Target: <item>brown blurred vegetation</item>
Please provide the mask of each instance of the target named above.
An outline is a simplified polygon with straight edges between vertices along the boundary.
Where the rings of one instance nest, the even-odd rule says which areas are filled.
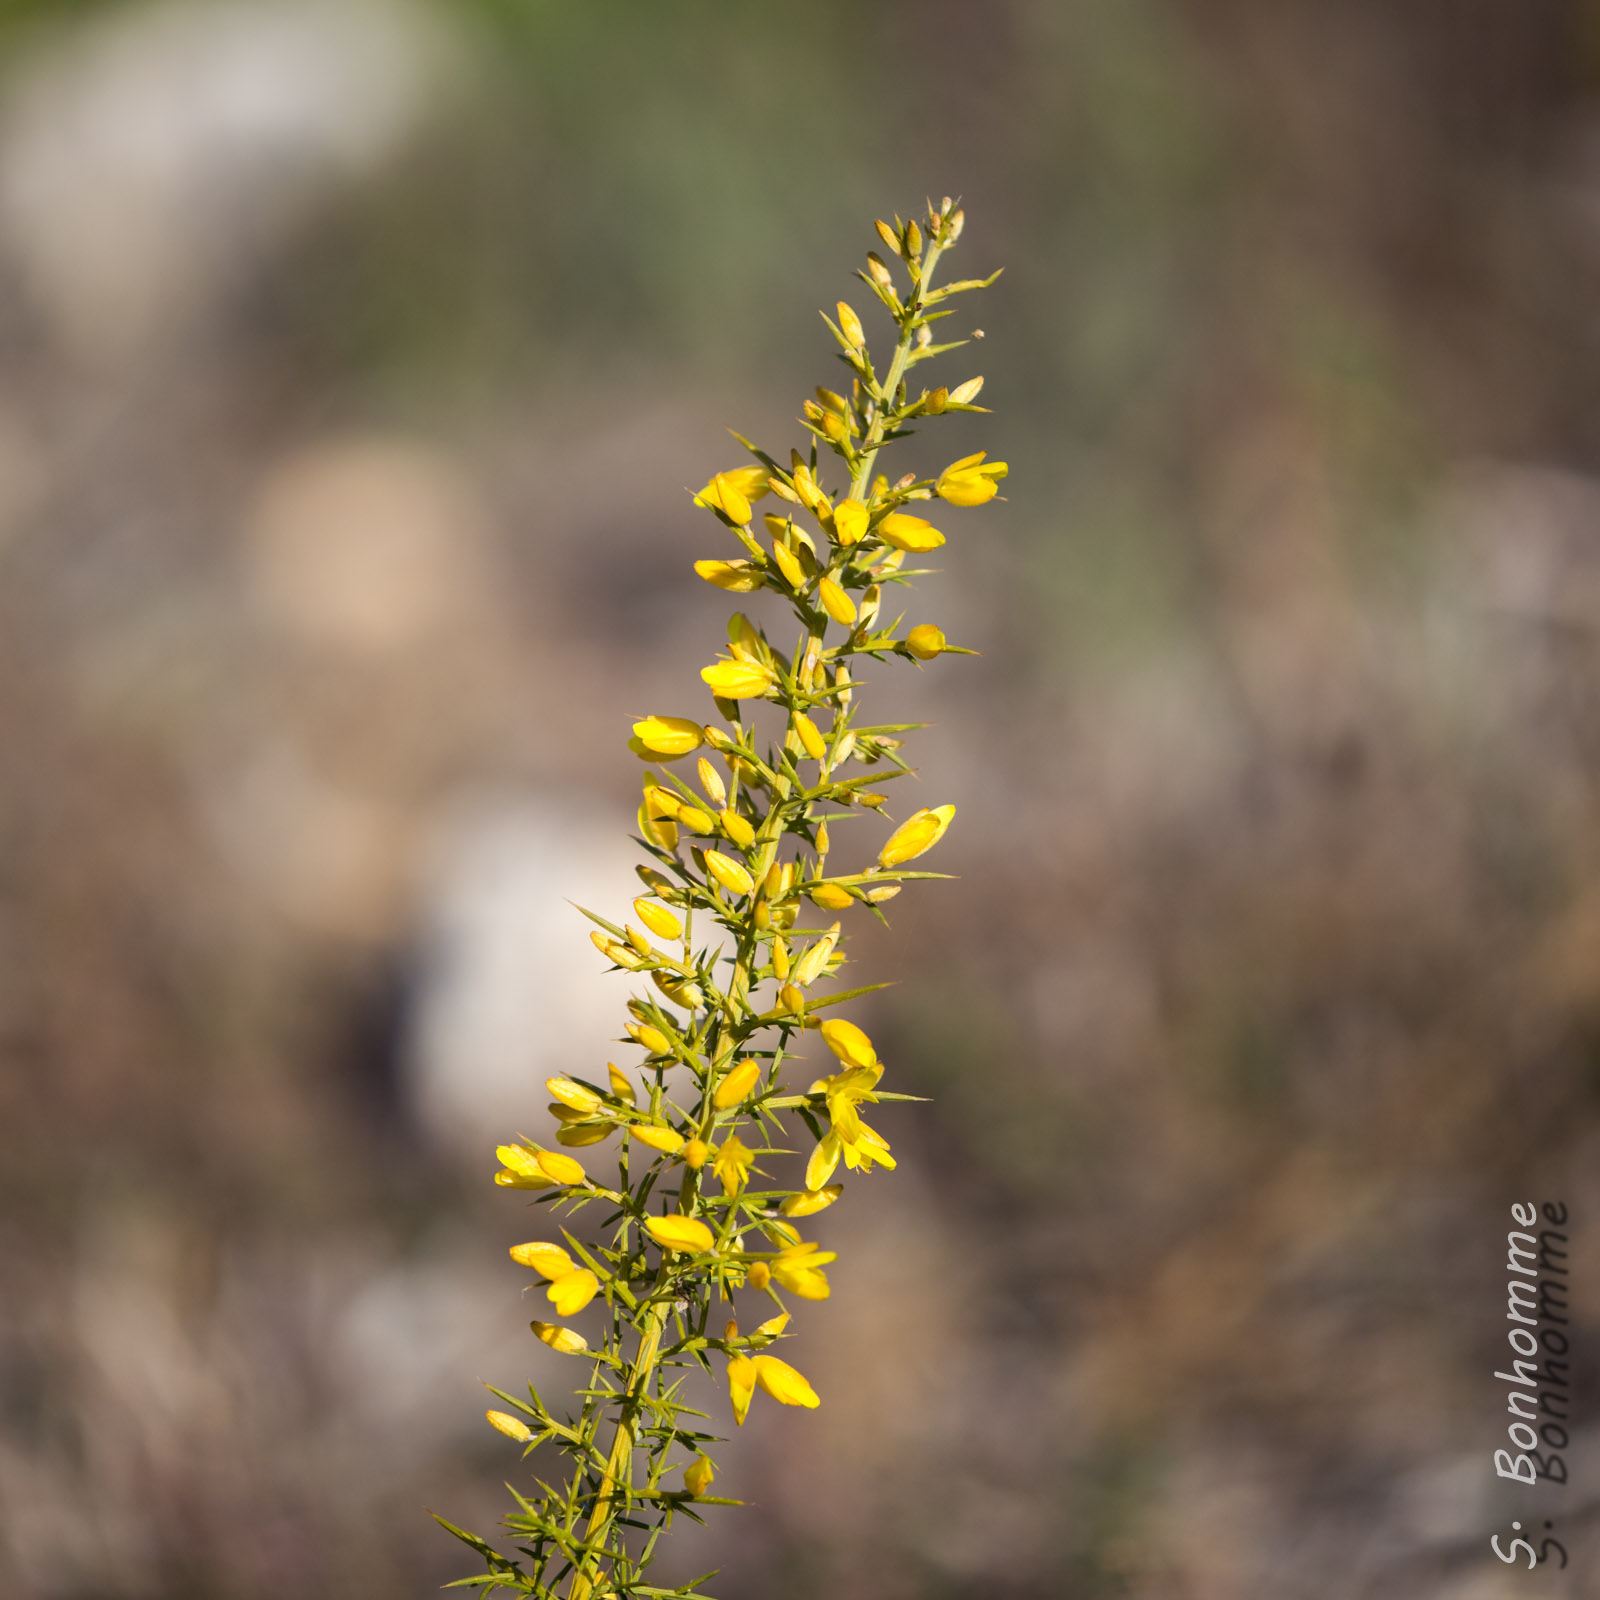
[[[762,1415],[720,1455],[722,1485],[756,1504],[683,1536],[673,1572],[723,1565],[719,1595],[789,1597],[1483,1597],[1522,1591],[1485,1550],[1515,1510],[1494,1494],[1505,1208],[1529,1197],[1571,1205],[1580,1339],[1600,1305],[1600,9],[1556,0],[1033,0],[881,6],[267,0],[51,5],[10,6],[0,43],[0,1595],[25,1600],[348,1600],[422,1594],[471,1568],[421,1508],[488,1530],[517,1461],[482,1424],[480,1379],[560,1391],[572,1370],[533,1341],[505,1249],[529,1223],[487,1180],[495,1135],[542,1124],[545,1073],[603,1062],[626,985],[601,979],[566,895],[620,905],[638,766],[622,747],[630,714],[690,711],[725,610],[688,567],[713,549],[681,491],[731,461],[725,425],[786,445],[797,398],[831,371],[812,308],[844,295],[875,215],[961,192],[971,268],[1006,264],[971,353],[997,411],[956,440],[1010,458],[1009,501],[962,518],[918,612],[984,653],[873,680],[873,704],[938,722],[918,742],[927,796],[961,806],[940,866],[962,874],[857,943],[853,973],[899,980],[867,1019],[900,1087],[933,1097],[884,1121],[903,1161],[821,1220],[843,1260],[793,1353],[825,1398],[818,1413]],[[1592,1593],[1600,1441],[1581,1400],[1564,1521],[1574,1566],[1541,1593]]]

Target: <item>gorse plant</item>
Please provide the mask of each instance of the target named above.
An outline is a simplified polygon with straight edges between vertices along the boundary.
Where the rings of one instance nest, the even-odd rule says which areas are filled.
[[[459,1584],[549,1597],[693,1596],[700,1580],[673,1590],[648,1585],[644,1575],[674,1515],[733,1501],[711,1496],[713,1435],[682,1395],[689,1368],[725,1371],[735,1422],[742,1424],[757,1389],[785,1406],[818,1406],[806,1377],[769,1350],[787,1334],[786,1298],[825,1300],[832,1253],[801,1237],[798,1224],[840,1198],[835,1172],[895,1166],[888,1142],[861,1118],[864,1104],[909,1097],[879,1090],[883,1067],[861,1027],[824,1013],[881,985],[812,993],[843,964],[841,920],[813,928],[816,912],[881,911],[906,881],[944,875],[906,868],[942,839],[956,808],[922,807],[886,835],[866,868],[837,866],[833,832],[888,805],[877,785],[908,773],[899,737],[917,724],[862,724],[856,663],[896,656],[923,663],[957,650],[934,625],[882,621],[884,590],[922,574],[904,563],[945,543],[943,533],[906,507],[937,498],[962,509],[993,499],[1007,466],[970,454],[931,479],[874,475],[881,451],[923,418],[973,410],[983,379],[911,393],[910,369],[963,343],[935,343],[931,324],[951,313],[945,302],[994,279],[933,283],[937,266],[962,233],[963,215],[947,198],[921,221],[875,224],[906,285],[876,252],[859,275],[891,315],[898,335],[886,372],[874,366],[858,314],[842,301],[828,323],[851,375],[846,394],[820,388],[803,406],[810,447],[783,464],[741,437],[756,464],[717,474],[695,498],[745,552],[695,563],[702,579],[734,594],[768,590],[788,601],[801,633],[787,656],[742,612],[730,619],[726,656],[701,671],[721,722],[652,713],[633,725],[632,750],[653,766],[638,814],[644,893],[632,903],[640,926],[591,913],[594,943],[616,968],[648,978],[649,988],[628,1001],[627,1036],[644,1050],[639,1079],[608,1063],[604,1082],[573,1075],[548,1079],[557,1150],[528,1139],[499,1147],[498,1181],[567,1216],[600,1207],[598,1229],[513,1246],[512,1259],[543,1277],[556,1321],[531,1323],[542,1342],[589,1365],[577,1415],[558,1416],[530,1386],[527,1401],[503,1392],[488,1422],[530,1452],[547,1443],[569,1458],[564,1484],[544,1482],[505,1519],[521,1560],[445,1522],[489,1567]],[[817,1032],[837,1069],[800,1091],[783,1081],[808,1029]],[[809,1150],[800,1187],[776,1187],[766,1168],[798,1136]],[[615,1178],[599,1179],[570,1152],[619,1136]],[[604,1302],[597,1347],[567,1323],[594,1301]],[[739,1294],[739,1310],[773,1311],[748,1332],[715,1308]],[[785,506],[764,518],[768,542],[754,533],[751,503],[771,493]],[[783,717],[764,744],[754,718],[764,702]],[[696,763],[697,790],[673,766],[702,751]]]

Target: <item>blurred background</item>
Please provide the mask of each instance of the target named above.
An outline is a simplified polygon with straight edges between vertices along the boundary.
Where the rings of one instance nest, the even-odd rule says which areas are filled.
[[[728,425],[786,451],[801,397],[838,374],[815,308],[849,295],[876,216],[963,196],[962,271],[1008,270],[949,325],[988,334],[940,368],[951,383],[983,371],[995,417],[953,420],[906,449],[924,467],[985,447],[1012,461],[1007,501],[947,518],[951,539],[915,613],[983,654],[877,673],[867,693],[882,717],[928,716],[916,803],[959,804],[936,884],[855,941],[853,976],[899,980],[861,1009],[899,1087],[933,1098],[881,1116],[902,1168],[859,1183],[815,1228],[843,1257],[786,1351],[825,1397],[814,1414],[764,1405],[719,1457],[720,1487],[755,1504],[673,1538],[671,1581],[720,1565],[724,1600],[1595,1595],[1600,1415],[1583,1396],[1558,1516],[1569,1572],[1510,1575],[1486,1545],[1529,1502],[1496,1495],[1507,1207],[1546,1198],[1571,1205],[1577,1337],[1600,1318],[1600,7],[1572,0],[809,0],[587,0],[8,0],[0,22],[0,1587],[5,1600],[402,1600],[476,1569],[423,1508],[487,1533],[535,1467],[484,1426],[482,1380],[560,1393],[576,1369],[534,1341],[507,1245],[541,1230],[490,1178],[497,1139],[545,1129],[543,1077],[612,1055],[626,980],[604,977],[567,896],[619,913],[630,887],[634,715],[708,712],[697,683],[729,608],[689,567],[726,550],[683,492],[741,459]]]

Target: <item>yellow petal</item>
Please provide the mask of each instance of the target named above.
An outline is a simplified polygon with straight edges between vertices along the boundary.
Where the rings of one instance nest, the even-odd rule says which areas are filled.
[[[552,1243],[535,1241],[511,1247],[509,1253],[513,1260],[538,1272],[548,1280],[552,1280],[577,1270],[576,1264],[565,1249]]]
[[[741,1427],[748,1413],[757,1378],[756,1369],[752,1358],[739,1354],[729,1357],[728,1374],[730,1397],[736,1422]]]
[[[536,1157],[537,1164],[544,1174],[559,1185],[576,1185],[587,1182],[587,1175],[583,1166],[574,1158],[550,1151],[540,1151]]]
[[[632,1038],[653,1054],[672,1054],[672,1045],[667,1036],[654,1026],[635,1024],[626,1025],[626,1030]]]
[[[564,1076],[548,1078],[545,1085],[551,1097],[562,1105],[583,1114],[591,1113],[599,1109],[602,1103],[600,1096],[593,1091]]]
[[[644,1145],[668,1154],[676,1154],[682,1149],[685,1142],[683,1136],[672,1129],[645,1124],[632,1124],[628,1129],[630,1135]]]
[[[694,569],[702,579],[724,591],[739,593],[751,592],[762,587],[761,571],[750,561],[743,559],[726,560],[704,559],[694,562]]]
[[[651,715],[633,724],[633,733],[643,747],[650,752],[650,759],[672,760],[697,748],[705,741],[702,726],[689,719]]]
[[[711,1230],[700,1220],[679,1215],[649,1218],[646,1226],[653,1239],[665,1249],[693,1253],[709,1252],[714,1246],[715,1241]]]
[[[755,1372],[756,1381],[763,1390],[782,1404],[815,1408],[820,1404],[819,1398],[804,1377],[797,1370],[775,1357],[767,1355],[757,1355],[751,1359]]]
[[[858,543],[865,533],[868,525],[868,512],[865,506],[855,500],[846,500],[835,506],[833,518],[835,533],[840,544],[848,546]]]
[[[496,1154],[502,1165],[519,1175],[534,1178],[544,1177],[542,1170],[538,1165],[535,1154],[520,1146],[510,1145],[501,1145],[496,1147]]]
[[[900,550],[915,553],[931,551],[945,543],[945,535],[922,518],[899,512],[893,512],[884,517],[878,524],[876,530],[885,541]]]
[[[541,1341],[561,1353],[582,1353],[588,1349],[586,1340],[574,1330],[557,1325],[535,1320],[530,1323],[531,1329]]]
[[[834,1203],[843,1192],[843,1186],[835,1184],[814,1190],[808,1190],[791,1194],[782,1202],[780,1209],[783,1215],[790,1217],[808,1216],[816,1213]]]
[[[727,699],[751,698],[769,693],[775,682],[773,672],[755,663],[740,661],[718,662],[701,670],[701,677],[714,694]]]
[[[608,1075],[611,1091],[615,1097],[631,1105],[637,1100],[634,1087],[628,1078],[612,1063],[608,1063]]]
[[[564,1317],[573,1315],[585,1307],[598,1291],[599,1283],[595,1273],[586,1269],[579,1269],[559,1277],[553,1281],[547,1291],[547,1296],[555,1306],[558,1313]]]
[[[830,1132],[819,1143],[808,1161],[805,1176],[806,1189],[813,1191],[822,1189],[837,1166],[842,1152],[840,1142],[836,1135]]]
[[[820,1031],[824,1042],[839,1060],[854,1068],[869,1069],[877,1064],[876,1053],[870,1039],[859,1026],[845,1019],[836,1018],[823,1022]]]

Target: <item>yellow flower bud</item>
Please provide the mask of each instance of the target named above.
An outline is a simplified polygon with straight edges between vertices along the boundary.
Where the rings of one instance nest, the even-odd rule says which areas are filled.
[[[577,1265],[563,1247],[543,1241],[533,1241],[511,1247],[509,1251],[511,1258],[519,1264],[537,1271],[549,1281],[577,1270]]]
[[[772,943],[772,962],[773,974],[780,982],[788,977],[791,965],[789,951],[785,940],[780,936],[774,936]]]
[[[713,1105],[716,1110],[726,1110],[743,1102],[760,1080],[761,1066],[757,1060],[747,1058],[736,1065],[719,1083],[713,1096]]]
[[[829,852],[831,842],[827,823],[825,820],[820,822],[816,831],[816,848],[819,857],[826,856]]]
[[[686,804],[681,806],[677,814],[677,820],[681,827],[693,833],[703,835],[713,833],[714,825],[710,816],[703,810],[695,806]]]
[[[530,1323],[530,1328],[541,1341],[561,1353],[584,1353],[588,1348],[586,1340],[574,1330],[535,1320]]]
[[[670,1054],[672,1050],[671,1042],[665,1034],[652,1025],[635,1023],[626,1025],[626,1030],[631,1037],[653,1054]]]
[[[795,1015],[803,1013],[805,1009],[805,998],[803,993],[794,983],[786,983],[779,989],[778,1000],[779,1009]]]
[[[520,1420],[514,1416],[504,1412],[491,1410],[486,1413],[486,1419],[493,1427],[504,1435],[519,1443],[529,1443],[534,1436],[531,1430]]]
[[[754,883],[748,871],[739,863],[730,857],[718,851],[707,851],[705,857],[706,871],[732,893],[743,896],[753,892]]]
[[[643,897],[638,897],[632,902],[636,913],[651,931],[666,939],[680,938],[682,934],[682,923],[674,914],[654,902]]]
[[[630,1136],[646,1146],[668,1154],[675,1154],[682,1150],[685,1142],[682,1135],[671,1129],[647,1124],[632,1124],[627,1128]]]
[[[579,1269],[556,1278],[545,1292],[560,1316],[569,1317],[583,1309],[598,1292],[599,1284],[596,1274],[586,1269]]]
[[[849,1067],[869,1069],[877,1064],[876,1053],[870,1039],[859,1026],[845,1019],[835,1018],[823,1023],[820,1030],[825,1043],[835,1056]]]
[[[823,909],[830,910],[839,910],[854,904],[854,897],[844,888],[834,883],[822,882],[812,887],[808,892],[814,904]]]
[[[719,814],[719,821],[726,836],[742,849],[748,849],[754,842],[755,830],[749,821],[738,813],[730,809],[724,809]]]
[[[684,1487],[691,1496],[697,1498],[704,1494],[711,1485],[715,1476],[714,1464],[706,1457],[701,1455],[684,1472]]]
[[[739,476],[735,473],[717,473],[697,498],[695,503],[720,511],[734,524],[743,526],[751,520],[752,512],[748,501],[734,480]]]
[[[759,1355],[750,1358],[755,1369],[756,1381],[763,1390],[782,1404],[815,1408],[820,1404],[819,1398],[804,1377],[795,1369],[777,1358],[767,1355]]]
[[[770,693],[775,683],[775,677],[771,670],[754,662],[734,660],[716,663],[701,670],[701,677],[714,694],[725,699],[735,699],[757,697]]]
[[[737,558],[729,560],[704,559],[694,562],[694,570],[703,580],[727,592],[744,593],[762,588],[763,581],[760,569],[747,559]]]
[[[618,1099],[632,1105],[636,1099],[634,1087],[628,1078],[612,1063],[607,1063],[609,1083],[612,1094]]]
[[[727,792],[723,780],[706,758],[701,757],[697,764],[697,774],[701,787],[714,805],[720,807],[725,803]]]
[[[834,533],[839,544],[846,547],[856,545],[867,532],[869,516],[866,506],[852,499],[846,499],[835,506],[833,516]]]
[[[770,905],[765,899],[757,901],[752,915],[755,927],[759,931],[765,931],[770,927],[772,918]]]
[[[737,1319],[730,1319],[724,1324],[723,1337],[725,1341],[731,1342],[739,1338],[739,1329]]]
[[[633,724],[633,733],[639,744],[648,753],[647,760],[669,761],[695,750],[703,741],[702,727],[690,719],[650,715]]]
[[[847,342],[858,349],[865,344],[865,334],[856,312],[846,303],[841,301],[837,303],[838,325]]]
[[[814,1214],[831,1205],[839,1198],[843,1191],[843,1185],[834,1184],[815,1190],[807,1190],[790,1194],[781,1204],[780,1210],[785,1217],[800,1217]]]
[[[842,625],[849,626],[855,622],[857,614],[856,606],[844,589],[831,577],[823,576],[819,583],[819,597],[824,609],[832,619]]]
[[[969,404],[976,400],[984,385],[984,378],[979,376],[959,384],[949,392],[950,403],[961,404]]]
[[[947,805],[934,808],[922,808],[897,828],[879,852],[878,862],[881,867],[888,868],[913,859],[931,848],[942,838],[955,814],[955,806]]]
[[[901,551],[923,553],[937,548],[945,543],[945,535],[922,518],[900,512],[891,512],[878,523],[876,531],[885,541]]]
[[[713,1234],[703,1221],[675,1214],[674,1216],[648,1218],[646,1228],[658,1245],[664,1249],[690,1253],[702,1253],[712,1251],[715,1243]]]
[[[803,987],[808,985],[821,975],[832,954],[841,930],[841,925],[836,921],[822,938],[815,942],[796,963],[793,974],[793,981]]]
[[[685,1144],[681,1153],[686,1164],[693,1170],[697,1171],[704,1167],[711,1154],[709,1144],[698,1138],[692,1138]]]
[[[704,995],[698,985],[669,972],[658,969],[651,972],[651,979],[661,991],[676,1004],[688,1010],[695,1010],[703,1003]]]
[[[813,720],[803,712],[794,712],[793,717],[793,725],[807,754],[814,759],[821,761],[825,757],[827,748],[825,739]]]
[[[750,1287],[758,1291],[766,1290],[771,1281],[772,1275],[770,1269],[764,1261],[756,1261],[751,1264],[747,1273],[747,1282]]]
[[[552,1151],[541,1151],[536,1154],[535,1161],[542,1172],[556,1184],[566,1186],[583,1184],[587,1182],[587,1175],[583,1166],[573,1158]]]
[[[774,542],[774,560],[791,588],[797,591],[804,589],[806,582],[804,570],[798,558],[782,542]]]
[[[589,1114],[599,1109],[602,1103],[600,1095],[565,1076],[546,1079],[546,1088],[551,1097],[562,1105],[582,1114]]]
[[[886,245],[898,255],[902,253],[902,244],[900,238],[888,224],[881,220],[877,220],[874,224],[876,230]]]
[[[941,629],[931,624],[921,624],[911,629],[906,638],[906,644],[912,654],[921,660],[932,660],[946,649],[946,639]]]

